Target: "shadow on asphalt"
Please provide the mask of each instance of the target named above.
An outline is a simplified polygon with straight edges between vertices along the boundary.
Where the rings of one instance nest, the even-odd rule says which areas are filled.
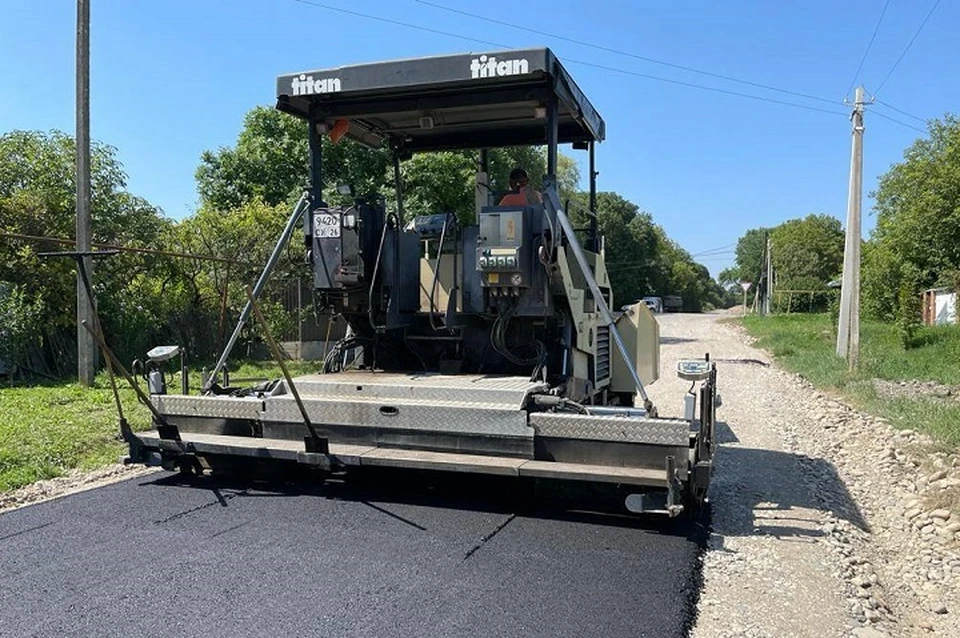
[[[718,444],[738,443],[740,440],[726,422],[722,421],[718,421],[715,423],[714,436]]]
[[[622,503],[627,491],[596,486],[482,475],[396,469],[368,468],[327,475],[296,472],[285,476],[217,473],[198,476],[187,474],[167,474],[159,478],[140,482],[141,487],[192,489],[209,491],[220,506],[229,507],[229,501],[235,498],[283,498],[304,497],[356,502],[421,530],[426,530],[408,511],[401,515],[389,509],[391,504],[495,513],[643,530],[647,532],[685,537],[702,545],[709,525],[709,513],[705,511],[696,517],[680,517],[673,519],[654,515],[640,516],[627,513]]]

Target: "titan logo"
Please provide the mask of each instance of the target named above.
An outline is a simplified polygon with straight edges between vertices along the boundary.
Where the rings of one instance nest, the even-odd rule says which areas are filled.
[[[507,76],[529,73],[529,62],[525,59],[515,59],[499,61],[493,56],[482,55],[478,58],[473,58],[470,65],[471,77],[475,79],[479,78],[483,78]]]
[[[305,74],[301,74],[292,80],[292,96],[298,96],[341,92],[341,82],[340,78],[325,78],[313,80],[314,78]]]

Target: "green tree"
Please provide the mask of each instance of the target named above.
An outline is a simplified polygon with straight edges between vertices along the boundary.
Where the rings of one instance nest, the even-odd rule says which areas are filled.
[[[766,240],[769,229],[763,227],[749,230],[738,240],[735,252],[736,281],[749,281],[755,283],[759,281],[762,274]]]
[[[892,166],[889,171],[880,177],[874,196],[877,221],[865,259],[863,275],[864,306],[875,316],[889,319],[892,315],[899,319],[906,305],[903,300],[917,296],[922,289],[939,285],[954,285],[953,273],[960,269],[960,173],[960,118],[949,113],[942,118],[928,123],[928,136],[917,140],[905,151],[903,161]]]
[[[0,230],[10,233],[52,237],[73,237],[75,226],[75,145],[72,138],[60,132],[14,131],[0,136]],[[31,303],[16,306],[29,312],[40,326],[42,352],[31,353],[36,365],[68,368],[75,348],[75,263],[66,259],[40,259],[36,253],[65,249],[57,243],[14,239],[0,239],[6,257],[0,263],[0,282],[5,282]],[[171,226],[158,209],[126,190],[126,176],[113,148],[94,142],[91,149],[91,216],[94,242],[158,248],[162,234]],[[125,358],[131,351],[124,347],[134,336],[146,334],[144,330],[126,331],[121,317],[142,316],[154,326],[164,325],[151,312],[151,300],[136,295],[135,282],[150,272],[162,258],[154,256],[124,253],[96,263],[95,287],[105,331]]]
[[[777,286],[782,289],[803,290],[820,290],[841,273],[843,258],[844,234],[839,220],[829,215],[809,215],[802,219],[795,219],[784,222],[770,232],[773,267],[777,278]]]

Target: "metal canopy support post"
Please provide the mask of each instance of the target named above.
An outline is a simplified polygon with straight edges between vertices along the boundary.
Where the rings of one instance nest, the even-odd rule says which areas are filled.
[[[298,201],[275,247],[252,292],[254,299],[258,299],[279,259],[284,247],[289,240],[304,210],[308,208],[309,198],[309,192],[304,192]],[[248,299],[237,324],[216,365],[210,374],[203,388],[204,393],[208,391],[217,380],[217,376],[224,366],[246,322],[249,318],[252,309],[252,305]]]
[[[557,96],[553,93],[548,99],[546,112],[547,168],[546,172],[547,176],[555,180],[557,174],[558,156],[558,136],[559,106]]]
[[[310,192],[312,199],[316,206],[323,206],[322,146],[322,141],[320,133],[317,128],[320,123],[315,121],[309,121],[308,128],[309,160],[310,182]]]
[[[403,195],[402,180],[400,160],[400,152],[396,148],[393,153],[393,162],[396,202],[398,222],[398,229],[403,228]]]
[[[583,250],[576,237],[573,226],[561,207],[555,182],[551,180],[544,186],[545,204],[554,209],[554,213],[563,230],[564,234],[567,238],[568,244],[587,283],[605,324],[609,327],[610,332],[635,384],[638,393],[643,400],[644,406],[651,416],[656,416],[656,409],[647,394],[630,355],[615,324],[615,320],[594,276]]]
[[[479,221],[482,208],[490,204],[489,152],[487,148],[480,148],[478,156],[478,163],[475,184],[475,219]]]
[[[598,174],[595,168],[595,142],[591,141],[589,144],[589,209],[592,214],[590,217],[590,228],[589,233],[590,243],[586,248],[594,252],[599,252],[599,235],[598,222],[596,213],[597,203],[597,186],[596,179]]]

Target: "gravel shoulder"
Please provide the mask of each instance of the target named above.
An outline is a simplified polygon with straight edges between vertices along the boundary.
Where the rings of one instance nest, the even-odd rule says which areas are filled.
[[[0,493],[0,513],[12,510],[112,484],[121,481],[158,472],[159,468],[153,468],[136,465],[124,465],[119,463],[94,470],[73,470],[60,477],[38,481],[32,484],[4,493]]]
[[[960,490],[957,460],[946,451],[936,450],[932,441],[908,431],[898,433],[881,420],[860,413],[817,390],[796,375],[777,369],[766,353],[750,346],[748,337],[721,315],[661,315],[662,378],[649,389],[664,414],[679,410],[684,384],[671,373],[677,359],[710,353],[718,362],[721,406],[717,466],[711,488],[712,528],[703,562],[704,583],[694,637],[747,636],[960,636],[960,555],[956,552],[960,521],[950,510],[952,490]]]

